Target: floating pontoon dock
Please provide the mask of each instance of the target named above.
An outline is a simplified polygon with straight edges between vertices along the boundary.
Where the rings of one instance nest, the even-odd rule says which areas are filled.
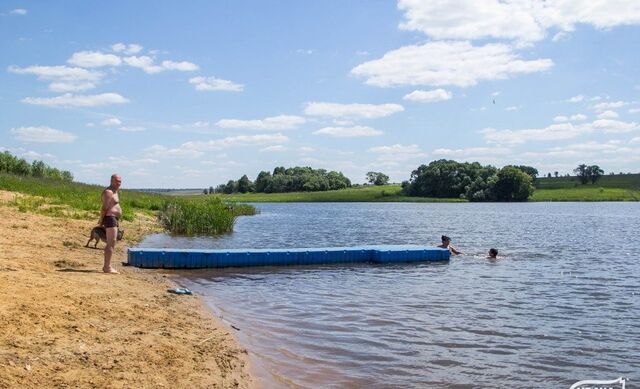
[[[434,247],[407,245],[384,245],[378,246],[315,248],[270,249],[239,249],[217,250],[133,248],[128,250],[128,263],[133,266],[145,268],[156,268],[179,269],[272,266],[320,265],[329,264],[358,263],[390,263],[415,262],[448,261],[450,257],[450,250]]]

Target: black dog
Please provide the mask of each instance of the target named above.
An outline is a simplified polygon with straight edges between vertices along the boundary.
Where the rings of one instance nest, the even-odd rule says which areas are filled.
[[[89,247],[90,242],[95,239],[95,243],[94,248],[97,248],[97,244],[101,241],[106,242],[106,232],[105,227],[99,226],[93,228],[90,233],[90,238],[85,247]],[[124,234],[124,230],[119,229],[117,233],[117,240],[122,240]]]

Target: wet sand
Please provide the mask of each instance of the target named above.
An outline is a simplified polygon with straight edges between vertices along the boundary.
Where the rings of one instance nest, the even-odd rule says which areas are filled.
[[[126,238],[118,244],[113,263],[120,274],[110,275],[101,273],[104,243],[100,242],[97,249],[85,248],[89,232],[96,221],[65,219],[20,212],[8,203],[16,194],[0,191],[0,325],[0,388],[41,388],[45,387],[102,388],[161,387],[184,388],[252,388],[256,386],[250,375],[247,352],[239,346],[230,329],[212,314],[198,297],[168,294],[165,289],[176,286],[168,273],[122,266],[121,262],[126,260],[126,244],[132,245],[146,234],[158,229],[153,217],[138,216],[134,222],[122,222]]]

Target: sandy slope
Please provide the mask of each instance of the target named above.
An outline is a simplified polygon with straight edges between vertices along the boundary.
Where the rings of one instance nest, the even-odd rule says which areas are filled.
[[[197,297],[166,294],[166,288],[173,286],[168,276],[159,272],[119,266],[126,257],[125,246],[155,227],[154,220],[139,217],[135,223],[124,222],[125,242],[119,243],[114,262],[121,275],[101,274],[102,250],[84,248],[94,221],[69,220],[19,212],[5,201],[14,195],[0,191],[0,349],[0,388],[86,387],[113,388],[167,387],[176,388],[246,388],[254,386],[249,376],[246,352],[239,347],[229,330],[208,312]]]

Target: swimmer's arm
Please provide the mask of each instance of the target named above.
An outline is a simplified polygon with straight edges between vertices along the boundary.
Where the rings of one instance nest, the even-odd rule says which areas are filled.
[[[459,255],[463,254],[463,253],[454,248],[454,247],[450,245],[449,247],[451,252],[456,255]]]

